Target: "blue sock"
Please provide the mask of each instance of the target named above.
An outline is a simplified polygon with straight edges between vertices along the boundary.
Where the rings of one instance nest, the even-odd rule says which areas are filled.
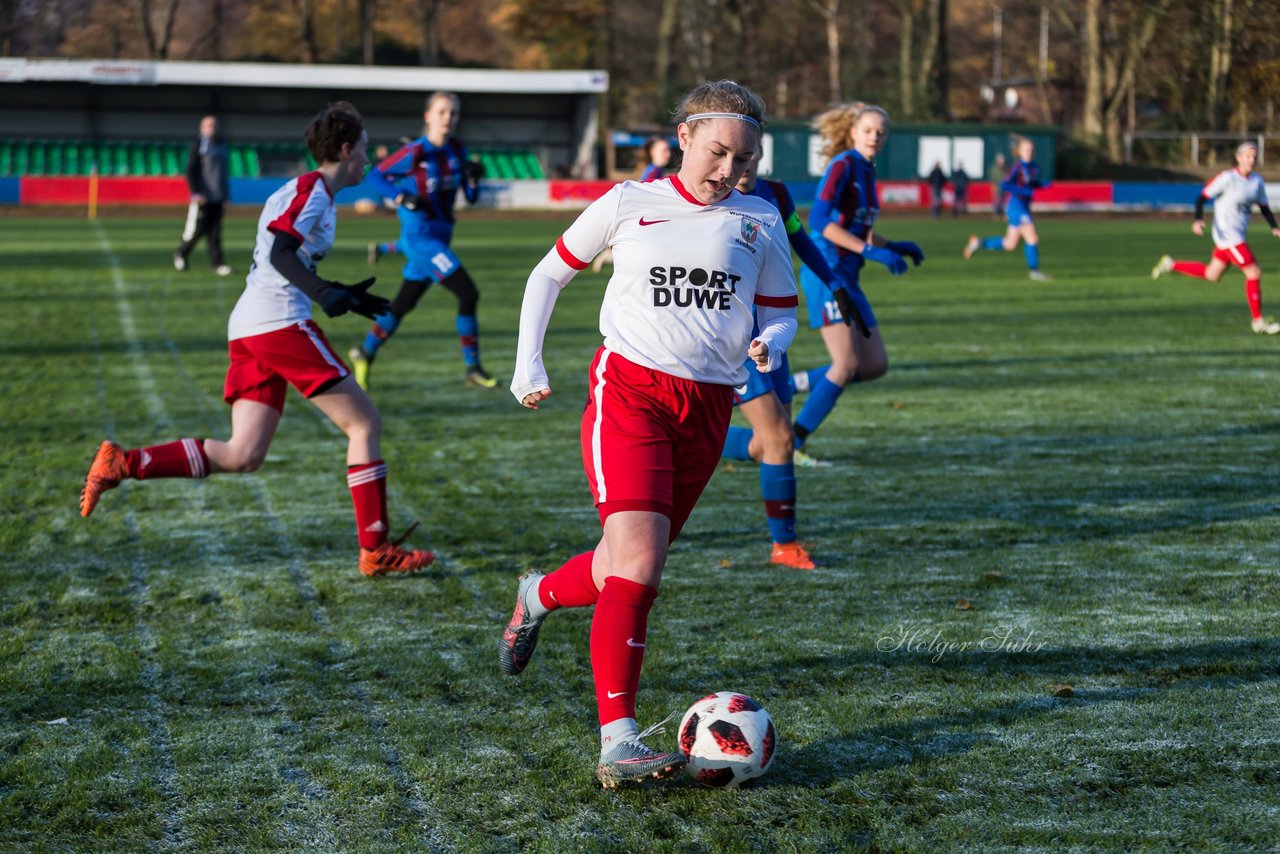
[[[823,376],[810,390],[810,395],[795,422],[797,430],[797,447],[801,446],[806,438],[814,432],[832,411],[844,389]]]
[[[362,348],[366,354],[371,358],[375,356],[379,349],[394,333],[398,327],[399,320],[394,314],[387,312],[377,317],[363,343]]]
[[[1032,271],[1038,270],[1039,266],[1039,256],[1038,245],[1024,244],[1024,254],[1028,268]]]
[[[830,363],[805,372],[808,377],[808,387],[811,393],[818,386],[819,382],[826,378],[827,373],[830,368]]]
[[[793,463],[778,465],[761,463],[760,468],[760,479],[762,494],[764,500],[768,526],[772,540],[776,543],[790,543],[796,540],[795,526],[796,520],[796,482]]]
[[[722,456],[728,459],[746,461],[750,460],[748,448],[754,432],[748,428],[732,425],[728,429]]]
[[[464,315],[458,314],[456,318],[456,330],[459,337],[464,362],[467,367],[474,367],[479,365],[478,348],[478,321],[476,315]]]
[[[982,241],[981,246],[982,249],[991,250],[1003,250],[1003,244],[1004,238],[1000,236],[987,237]]]

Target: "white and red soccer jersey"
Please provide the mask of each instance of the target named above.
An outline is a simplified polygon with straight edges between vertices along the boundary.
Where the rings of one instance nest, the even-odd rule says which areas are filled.
[[[691,380],[724,385],[739,385],[747,379],[743,363],[753,330],[753,305],[792,309],[799,303],[787,235],[778,209],[762,199],[733,192],[722,201],[707,206],[689,194],[675,175],[648,183],[622,182],[592,204],[558,240],[555,249],[569,272],[583,269],[606,246],[612,247],[614,271],[602,302],[599,322],[606,348],[637,364]],[[551,273],[562,284],[568,279]]]
[[[1204,198],[1214,200],[1212,233],[1215,244],[1218,248],[1229,249],[1245,242],[1253,205],[1268,205],[1264,181],[1256,171],[1246,177],[1234,168],[1220,173],[1205,185],[1202,191]]]
[[[228,321],[228,339],[232,340],[277,330],[311,318],[311,300],[273,267],[269,259],[277,232],[292,235],[302,243],[296,253],[302,263],[313,270],[332,248],[336,229],[336,209],[333,196],[320,172],[315,171],[291,180],[269,197],[259,218],[253,263],[246,278],[246,287],[233,310]]]

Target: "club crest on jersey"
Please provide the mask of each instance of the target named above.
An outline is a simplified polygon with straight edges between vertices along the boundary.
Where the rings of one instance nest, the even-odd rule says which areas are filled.
[[[741,236],[748,244],[754,244],[760,232],[760,224],[743,217],[741,220]]]

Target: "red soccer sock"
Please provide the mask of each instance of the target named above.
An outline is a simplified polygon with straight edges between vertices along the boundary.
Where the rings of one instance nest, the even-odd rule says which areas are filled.
[[[209,461],[205,451],[202,439],[185,438],[180,440],[160,445],[126,451],[126,463],[128,467],[128,476],[139,480],[159,478],[205,478],[209,473]]]
[[[596,588],[592,573],[594,551],[589,551],[571,558],[558,569],[543,578],[538,586],[538,596],[544,608],[554,610],[561,607],[583,607],[596,604],[601,592]]]
[[[1200,262],[1184,261],[1174,261],[1172,267],[1172,271],[1196,278],[1205,278],[1206,264]]]
[[[657,589],[612,575],[606,581],[597,601],[593,617],[590,641],[592,666],[595,684],[600,724],[604,725],[619,719],[635,717],[635,700],[644,653],[648,614],[657,595]]]
[[[1260,280],[1247,280],[1245,290],[1251,314],[1253,319],[1257,320],[1262,318]]]
[[[377,460],[366,464],[348,466],[348,484],[354,505],[359,543],[363,549],[376,549],[388,539],[386,484],[387,467],[383,461]]]

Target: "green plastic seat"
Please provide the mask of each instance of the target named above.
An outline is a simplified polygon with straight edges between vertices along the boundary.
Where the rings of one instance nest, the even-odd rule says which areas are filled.
[[[538,157],[531,150],[524,153],[525,162],[531,178],[538,179],[543,179],[547,176]]]
[[[129,153],[129,158],[128,162],[129,170],[129,174],[133,176],[141,176],[146,174],[146,163],[145,152],[142,146],[138,144],[131,144],[128,149]]]
[[[257,178],[261,176],[261,167],[260,160],[257,149],[251,146],[246,146],[244,153],[245,167],[248,177]]]
[[[64,167],[63,150],[61,144],[57,143],[46,143],[44,147],[45,151],[46,166],[48,174],[52,176],[60,176],[64,174]]]
[[[47,174],[46,152],[43,143],[37,142],[30,146],[30,154],[28,167],[25,173],[35,176],[42,176]]]

